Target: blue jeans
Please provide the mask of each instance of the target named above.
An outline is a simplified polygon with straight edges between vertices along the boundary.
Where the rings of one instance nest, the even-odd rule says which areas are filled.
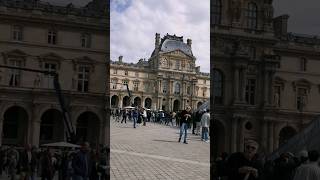
[[[86,177],[82,177],[77,175],[75,175],[71,178],[74,180],[87,180],[90,178]]]
[[[185,134],[184,137],[184,142],[186,142],[187,136],[187,132],[188,126],[187,128],[187,123],[182,123],[182,124],[180,128],[180,135],[179,139],[181,139],[184,131]]]
[[[208,139],[208,127],[202,127],[202,135],[201,139],[207,141]]]
[[[135,117],[134,115],[133,120],[133,127],[136,128],[136,124],[138,117]]]

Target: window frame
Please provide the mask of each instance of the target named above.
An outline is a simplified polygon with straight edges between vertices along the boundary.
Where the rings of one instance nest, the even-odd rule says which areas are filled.
[[[212,11],[212,24],[215,25],[219,25],[221,24],[222,16],[222,5],[221,0],[213,0],[213,4],[212,8],[213,6],[211,13]]]
[[[89,92],[90,73],[91,67],[87,65],[84,65],[80,64],[77,69],[77,91],[82,92],[84,93]],[[78,77],[81,75],[82,75],[82,78]],[[79,88],[80,87],[82,88]]]
[[[249,2],[247,8],[246,12],[247,24],[247,28],[255,30],[258,28],[258,8],[257,4],[253,2]]]

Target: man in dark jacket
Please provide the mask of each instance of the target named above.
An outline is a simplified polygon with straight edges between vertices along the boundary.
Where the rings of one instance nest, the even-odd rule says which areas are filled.
[[[227,167],[228,171],[228,180],[258,180],[260,179],[261,169],[261,165],[257,159],[257,152],[258,146],[257,142],[256,142],[252,140],[248,140],[245,145],[245,151],[244,153],[240,152],[235,153],[230,156],[228,160]]]
[[[86,142],[82,144],[81,149],[76,155],[73,160],[72,162],[72,166],[74,171],[73,180],[88,180],[91,172],[91,162],[89,153],[90,149],[90,146],[88,142]]]

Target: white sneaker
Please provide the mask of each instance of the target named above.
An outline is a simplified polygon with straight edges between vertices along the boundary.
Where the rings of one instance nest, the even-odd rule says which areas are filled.
[[[211,142],[208,140],[204,142],[209,143]]]

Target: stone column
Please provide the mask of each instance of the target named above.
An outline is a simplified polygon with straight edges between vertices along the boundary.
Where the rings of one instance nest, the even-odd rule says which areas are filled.
[[[37,119],[33,119],[32,122],[32,126],[31,124],[32,129],[31,136],[32,136],[31,140],[31,144],[36,146],[39,147],[40,132],[41,122],[41,121],[38,117]]]
[[[237,134],[238,136],[237,132],[238,122],[237,117],[234,117],[231,121],[231,144],[230,148],[231,146],[231,151],[232,153],[237,151]]]
[[[265,153],[270,153],[268,149],[267,148],[268,132],[268,124],[266,120],[262,120],[261,133],[261,150],[262,148]]]
[[[4,119],[2,116],[0,119],[0,147],[2,145],[2,141],[3,129],[3,123]]]
[[[159,108],[157,109],[162,109],[162,97],[160,97],[158,98],[159,102]]]
[[[239,71],[238,67],[235,67],[234,72],[234,102],[238,102],[239,100]]]
[[[169,111],[173,111],[172,102],[172,98],[169,98],[169,102],[168,100],[169,104],[168,102],[169,106]]]
[[[244,66],[241,70],[241,99],[239,99],[243,102],[245,102],[246,85],[247,76],[246,75],[246,70]]]
[[[244,122],[247,120],[244,118],[240,118],[240,119],[238,123],[239,123],[238,127],[239,125],[239,130],[238,134],[239,138],[238,144],[239,148],[238,146],[238,151],[243,152],[244,152],[245,135],[244,132]]]
[[[274,124],[271,120],[268,124],[269,132],[269,142],[268,140],[269,144],[269,152],[272,152],[274,148],[273,146],[274,144],[274,140],[273,142],[274,138]]]
[[[143,95],[141,98],[142,103],[141,101],[141,106],[144,107],[145,107],[145,99],[146,99]]]
[[[273,89],[273,79],[274,73],[273,71],[269,71],[269,87],[268,85],[269,89],[268,100],[270,105],[273,104],[273,92],[274,94]]]
[[[269,90],[267,90],[271,87],[268,86],[269,84],[268,80],[269,82],[269,78],[268,75],[269,77],[268,72],[267,70],[264,75],[264,105],[268,105],[269,104],[268,100]]]
[[[123,99],[122,95],[119,95],[119,106],[122,110],[123,106],[122,107],[123,104]]]
[[[274,130],[273,143],[273,150],[277,149],[279,145],[279,134],[276,133],[280,131],[278,131]],[[278,122],[274,122],[274,126],[275,128],[273,129],[278,129],[280,125]]]

